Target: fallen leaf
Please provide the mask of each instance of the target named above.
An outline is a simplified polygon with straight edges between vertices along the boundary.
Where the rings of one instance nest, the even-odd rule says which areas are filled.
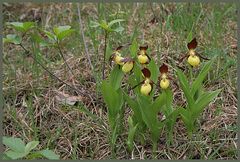
[[[62,104],[64,104],[71,105],[71,106],[76,104],[76,102],[80,102],[82,101],[82,97],[80,96],[70,96],[70,95],[63,92],[57,91],[56,90],[56,95],[55,97],[58,102]]]

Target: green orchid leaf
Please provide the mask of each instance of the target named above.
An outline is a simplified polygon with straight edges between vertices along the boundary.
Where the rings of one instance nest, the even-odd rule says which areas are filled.
[[[165,98],[166,100],[165,93],[163,93],[159,95],[155,100],[152,105],[152,109],[155,114],[156,114],[161,111],[162,111],[163,107],[166,103],[166,102]]]
[[[138,128],[141,130],[143,130],[146,126],[142,118],[142,116],[140,106],[138,102],[134,99],[129,96],[124,92],[123,91],[124,99],[129,106],[131,108],[133,112],[133,116],[132,117],[133,123],[134,125],[139,124]]]
[[[170,89],[169,87],[168,89],[164,90],[163,94],[164,92],[166,95],[165,94],[166,107],[165,111],[164,111],[166,116],[167,116],[173,112],[173,106],[172,108],[173,98],[173,94],[171,90]]]
[[[138,44],[136,40],[136,37],[132,42],[130,48],[130,53],[132,58],[135,58],[137,55],[138,48]]]
[[[212,60],[206,63],[202,69],[198,76],[195,80],[192,85],[191,91],[191,95],[194,96],[196,92],[201,86],[203,81],[207,75],[213,63],[214,59],[212,59]]]
[[[114,124],[120,110],[121,110],[123,103],[123,98],[122,91],[119,89],[117,92],[112,85],[105,80],[102,83],[102,84],[101,88],[104,100],[107,105],[108,109],[109,121],[113,131],[115,123]]]
[[[158,79],[159,73],[158,67],[154,60],[152,59],[150,62],[148,67],[151,72],[151,78],[153,82],[157,83]]]
[[[187,110],[183,108],[181,108],[180,107],[179,112],[181,116],[185,126],[186,126],[188,133],[190,134],[193,130],[194,121],[190,112]]]
[[[120,88],[121,87],[121,83],[124,76],[124,74],[119,66],[115,66],[111,72],[110,75],[110,82],[114,88],[116,90]]]
[[[187,81],[187,78],[186,77],[180,69],[177,69],[177,75],[180,82],[180,85],[182,89],[187,100],[187,101],[189,108],[192,108],[194,104],[194,100],[192,94],[191,96],[190,86]]]
[[[193,113],[193,117],[196,118],[197,118],[207,105],[219,94],[221,90],[215,90],[217,91],[210,92],[206,92],[203,94],[197,99]]]
[[[133,148],[134,137],[138,126],[138,124],[134,125],[133,122],[132,118],[130,116],[128,119],[129,130],[128,133],[127,145],[130,152],[132,152]]]

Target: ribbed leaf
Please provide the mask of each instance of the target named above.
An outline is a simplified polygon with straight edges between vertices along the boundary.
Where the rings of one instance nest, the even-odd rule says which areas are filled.
[[[214,60],[213,58],[212,60],[206,63],[202,69],[198,76],[195,80],[192,85],[191,91],[191,95],[194,96],[196,92],[200,87],[203,81],[207,75],[209,71]]]
[[[116,23],[121,22],[126,20],[123,19],[114,19],[116,20],[112,20],[112,21],[108,23],[108,27],[111,28],[111,26],[115,24]]]
[[[121,86],[121,82],[124,76],[124,74],[119,66],[115,66],[111,72],[110,77],[110,82],[115,90],[119,89]]]
[[[221,90],[215,90],[217,91],[210,92],[206,92],[200,96],[196,102],[195,107],[193,113],[193,117],[196,118],[198,117],[200,113],[204,110],[205,106],[206,106],[219,94]]]
[[[166,102],[165,99],[166,98],[165,95],[166,97],[165,93],[160,94],[157,98],[156,98],[151,107],[154,113],[156,114],[163,109],[163,105],[164,106]]]
[[[190,92],[191,92],[190,89],[190,85],[188,84],[186,76],[184,75],[180,69],[177,69],[177,75],[180,82],[180,85],[182,89],[187,100],[187,102],[190,108],[192,108],[192,107],[194,103],[193,97]]]
[[[123,104],[123,96],[121,90],[117,91],[112,87],[111,83],[106,83],[108,82],[104,80],[102,83],[102,87],[101,88],[104,100],[107,105],[108,109],[109,121],[112,128],[113,129],[115,121],[118,115],[119,111],[120,111]]]

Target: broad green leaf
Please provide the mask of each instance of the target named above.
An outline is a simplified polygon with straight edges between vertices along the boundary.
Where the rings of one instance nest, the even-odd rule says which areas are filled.
[[[20,39],[22,38],[14,34],[9,34],[5,37],[7,38],[3,38],[3,43],[11,43],[16,44],[16,45],[21,43],[22,40]]]
[[[184,75],[180,69],[177,69],[177,75],[180,82],[180,85],[182,89],[187,100],[188,105],[191,109],[193,106],[194,102],[193,97],[190,92],[191,92],[190,89],[190,85],[188,84],[186,76]]]
[[[121,90],[120,92],[120,88],[117,92],[112,86],[111,83],[106,83],[108,82],[104,80],[102,83],[102,87],[101,88],[104,100],[108,108],[108,109],[110,124],[112,128],[112,130],[117,116],[119,112],[120,111],[123,104],[123,96]]]
[[[53,30],[55,35],[59,35],[61,32],[66,31],[71,29],[71,26],[67,25],[68,26],[62,26],[54,27]]]
[[[122,33],[124,30],[125,29],[121,26],[118,27],[112,30],[116,31],[114,32]]]
[[[34,27],[35,23],[33,22],[23,22],[25,23],[21,22],[11,22],[6,24],[9,25],[13,26],[14,29],[21,32],[26,32],[33,27]]]
[[[35,33],[31,35],[32,40],[37,43],[42,47],[45,47],[51,45],[49,43],[42,38],[39,34]]]
[[[173,97],[173,93],[172,92],[169,88],[165,90],[164,91],[163,93],[167,94],[165,95],[166,99],[165,97],[166,104],[166,106],[165,115],[167,116],[172,113],[173,109],[172,107]]]
[[[76,31],[73,29],[69,29],[69,30],[61,32],[61,33],[57,35],[57,38],[61,41],[62,40],[74,32]]]
[[[60,41],[68,36],[76,30],[72,29],[71,30],[71,26],[58,26],[57,28],[56,26],[53,30],[56,36]]]
[[[46,35],[51,41],[56,42],[57,39],[55,34],[52,33],[48,31],[45,30],[43,31]]]
[[[130,53],[132,58],[135,58],[137,55],[138,48],[138,44],[135,38],[132,42],[132,43],[130,47]]]
[[[8,156],[6,157],[8,157],[12,159],[19,159],[25,157],[27,154],[24,152],[17,152],[10,150],[4,153]]]
[[[124,74],[119,66],[118,65],[114,67],[110,74],[110,83],[112,83],[112,85],[116,91],[118,89],[121,87],[121,83],[124,76]]]
[[[190,31],[187,37],[187,42],[189,42],[193,39],[192,32],[193,31]]]
[[[159,111],[161,111],[166,102],[165,99],[165,94],[163,93],[161,94],[156,98],[151,107],[152,107],[153,110],[156,115]]]
[[[101,25],[99,23],[94,21],[90,21],[90,27],[99,27]]]
[[[25,150],[25,144],[20,138],[10,137],[3,137],[3,144],[10,148],[12,150],[16,152],[24,152]]]
[[[204,110],[205,106],[206,106],[219,94],[221,90],[215,90],[217,91],[210,92],[206,92],[200,96],[196,102],[194,112],[193,110],[193,115],[196,119],[198,117],[200,113]]]
[[[147,96],[139,95],[137,100],[139,103],[142,116],[143,121],[144,121],[147,126],[151,131],[153,133],[157,131],[158,127],[157,115],[156,115],[151,106],[152,106],[151,102],[149,98],[149,96]]]
[[[179,112],[181,116],[185,126],[186,126],[188,133],[192,132],[193,130],[193,126],[194,122],[190,112],[188,112],[190,111],[183,108],[181,108],[180,107]]]
[[[43,156],[48,159],[55,160],[57,160],[61,157],[59,155],[55,154],[52,150],[46,149],[38,152]]]
[[[106,60],[109,60],[113,52],[113,50],[111,48],[111,44],[109,43],[107,43],[106,54]],[[107,62],[106,61],[106,63],[107,63]]]
[[[12,159],[5,154],[7,153],[3,153],[2,160],[10,160]]]
[[[104,30],[109,31],[110,31],[110,28],[105,20],[102,20],[100,23],[100,25]]]
[[[35,23],[33,22],[25,22],[23,23],[23,27],[25,31],[25,32],[34,27],[35,25]]]
[[[191,95],[194,96],[196,92],[200,87],[203,81],[207,75],[209,71],[214,60],[214,59],[211,61],[210,61],[204,65],[204,66],[198,76],[195,80],[192,85],[191,91]]]
[[[133,111],[134,112],[133,116],[132,120],[133,119],[135,123],[137,123],[141,124],[143,122],[142,117],[140,106],[137,101],[133,99],[124,92],[123,91],[124,99]]]
[[[112,28],[110,27],[116,23],[121,22],[126,20],[122,19],[116,19],[114,20],[113,20],[107,24],[109,28]]]
[[[39,143],[39,141],[32,141],[28,143],[25,147],[25,152],[28,153],[35,148],[36,148]]]

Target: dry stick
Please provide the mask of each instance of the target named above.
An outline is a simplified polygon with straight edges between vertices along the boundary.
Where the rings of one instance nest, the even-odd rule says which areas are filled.
[[[73,77],[74,75],[72,69],[71,69],[66,60],[61,49],[58,41],[57,42],[57,47],[61,56],[63,59],[65,63],[72,75]]]
[[[34,59],[34,61],[35,61],[46,71],[54,78],[63,83],[74,90],[75,90],[80,94],[85,95],[87,95],[83,93],[74,87],[70,85],[64,81],[59,78],[51,72],[34,57],[32,55],[28,55],[30,54],[30,51],[25,48],[22,44],[19,44],[21,48],[25,51],[27,55]]]
[[[105,33],[104,44],[105,42],[104,47],[104,58],[103,62],[102,75],[103,81],[105,78],[105,73],[104,75],[105,67],[105,63],[106,55],[107,41],[108,35],[108,31],[105,30]]]
[[[85,49],[87,60],[88,58],[89,65],[91,66],[92,72],[94,70],[93,66],[91,62],[90,55],[89,54],[87,45],[85,39],[85,35],[84,34],[82,21],[81,16],[80,8],[79,3],[77,3],[78,13],[80,28],[82,37]]]

